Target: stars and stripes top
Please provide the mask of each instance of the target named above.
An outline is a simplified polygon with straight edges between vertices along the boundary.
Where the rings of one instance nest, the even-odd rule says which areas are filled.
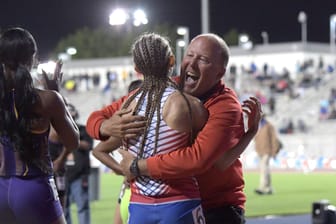
[[[196,199],[200,198],[198,186],[196,179],[191,177],[169,180],[159,179],[154,179],[147,176],[140,176],[131,183],[132,196],[131,197],[131,203],[146,203],[150,204],[175,202]],[[160,117],[160,123],[158,141],[156,152],[155,154],[164,154],[188,145],[190,140],[190,133],[180,132],[169,127],[164,120],[161,112]],[[150,125],[146,141],[142,158],[147,158],[154,155],[156,121],[157,117],[156,110]],[[140,142],[142,135],[137,139],[127,143],[128,149],[133,154],[138,155],[140,148]],[[161,99],[161,111],[168,97],[177,90],[172,87],[167,87]],[[140,107],[138,115],[145,115],[147,97],[145,97],[144,103]],[[134,99],[139,100],[139,95]]]

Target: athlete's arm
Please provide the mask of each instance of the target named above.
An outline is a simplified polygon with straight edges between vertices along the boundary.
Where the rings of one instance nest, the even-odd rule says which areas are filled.
[[[111,169],[118,175],[123,175],[122,170],[118,162],[112,157],[110,153],[117,149],[121,146],[122,142],[120,138],[118,138],[111,136],[108,140],[100,142],[93,150],[92,152],[93,154],[98,160]]]

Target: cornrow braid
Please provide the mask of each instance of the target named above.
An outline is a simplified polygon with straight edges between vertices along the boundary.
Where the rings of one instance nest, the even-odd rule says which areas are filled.
[[[154,153],[157,150],[159,133],[161,108],[161,99],[166,88],[174,83],[168,78],[170,66],[169,63],[170,59],[173,55],[172,50],[169,44],[168,40],[157,34],[151,33],[141,35],[135,42],[132,48],[133,60],[136,67],[144,77],[143,85],[131,96],[125,101],[123,108],[128,107],[133,100],[139,95],[139,99],[136,104],[134,111],[136,115],[139,111],[140,107],[145,101],[146,96],[147,98],[145,112],[145,117],[148,121],[144,131],[144,133],[140,142],[140,149],[137,156],[141,158],[143,155],[151,122],[156,111],[157,117],[155,132],[155,144]]]
[[[159,134],[160,118],[160,110],[161,108],[159,103],[156,108],[157,117],[157,121],[155,133],[155,136],[158,136]],[[159,94],[154,96],[158,99],[155,99],[155,101],[160,100],[162,97],[164,92],[164,88],[162,91],[159,91]],[[155,142],[154,155],[157,151],[158,141],[156,140]]]

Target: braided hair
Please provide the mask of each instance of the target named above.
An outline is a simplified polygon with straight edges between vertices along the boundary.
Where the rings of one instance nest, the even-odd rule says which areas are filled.
[[[144,134],[142,137],[138,157],[142,157],[146,140],[149,130],[149,125],[151,122],[156,111],[157,119],[155,133],[155,144],[154,153],[156,152],[157,148],[160,123],[160,109],[161,99],[165,90],[168,86],[172,86],[178,89],[177,85],[171,80],[169,76],[171,69],[171,61],[174,55],[170,46],[168,39],[154,33],[145,33],[136,40],[132,47],[133,62],[140,73],[142,73],[144,78],[143,83],[137,91],[127,99],[123,107],[123,108],[127,108],[134,99],[139,95],[139,99],[135,106],[134,113],[137,114],[147,95],[148,98],[145,112],[145,116],[148,122],[145,128]]]
[[[29,71],[33,63],[35,54],[37,50],[36,43],[32,35],[28,31],[21,28],[11,28],[4,31],[0,37],[0,122],[0,138],[3,142],[5,136],[13,144],[13,148],[18,151],[22,159],[26,161],[31,161],[36,156],[32,150],[31,126],[34,115],[33,112],[34,105],[39,101],[39,96],[33,85],[33,81]]]

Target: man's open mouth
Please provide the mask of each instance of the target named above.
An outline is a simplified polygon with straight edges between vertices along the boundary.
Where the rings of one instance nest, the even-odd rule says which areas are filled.
[[[185,80],[186,84],[193,84],[198,81],[199,77],[193,73],[189,72],[188,73],[187,71]]]

